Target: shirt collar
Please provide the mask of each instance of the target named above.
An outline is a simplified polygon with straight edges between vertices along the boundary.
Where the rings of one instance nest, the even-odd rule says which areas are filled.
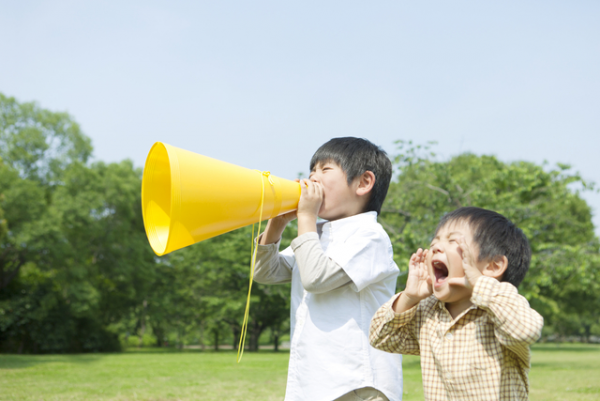
[[[464,316],[472,310],[475,310],[480,308],[476,305],[471,305],[470,307],[466,309],[454,319],[451,319],[456,322],[457,322]],[[445,307],[445,302],[438,300],[437,300],[435,305],[433,307],[443,311],[449,315],[447,316],[451,316]]]
[[[341,219],[333,221],[327,221],[323,224],[323,228],[327,228],[333,230],[339,230],[349,225],[364,224],[372,223],[373,222],[377,222],[377,212],[373,211],[369,211]]]

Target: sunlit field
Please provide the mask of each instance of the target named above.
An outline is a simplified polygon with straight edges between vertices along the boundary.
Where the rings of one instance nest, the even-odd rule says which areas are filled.
[[[289,353],[283,352],[261,351],[257,353],[245,353],[240,364],[236,364],[236,354],[231,351],[213,352],[142,349],[116,354],[55,355],[0,355],[0,400],[223,400],[283,400]],[[538,344],[533,349],[533,364],[530,376],[531,388],[530,400],[600,400],[600,346],[583,344]],[[404,400],[423,400],[420,374],[419,358],[407,356],[404,360]]]

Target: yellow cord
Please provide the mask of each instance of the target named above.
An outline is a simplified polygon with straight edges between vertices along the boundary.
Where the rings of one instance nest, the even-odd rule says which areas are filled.
[[[251,258],[250,275],[248,295],[244,318],[240,335],[240,340],[238,348],[237,363],[241,361],[243,354],[248,323],[251,294],[256,259],[257,247],[254,247],[254,223],[252,227],[251,248]],[[263,176],[267,177],[270,184],[274,186],[274,184],[269,171],[262,172],[258,170],[261,174],[261,183],[262,189],[261,194],[260,209],[257,234],[260,235],[261,226],[264,202],[264,181],[262,177]]]

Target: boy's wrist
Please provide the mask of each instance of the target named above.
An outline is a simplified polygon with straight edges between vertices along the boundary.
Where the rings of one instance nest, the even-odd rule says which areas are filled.
[[[403,313],[412,308],[419,303],[423,299],[416,299],[408,295],[403,291],[397,298],[392,305],[394,312],[399,314]]]
[[[405,297],[405,302],[410,305],[413,306],[417,304],[421,301],[427,297],[422,297],[410,295],[406,294],[406,292],[403,292],[403,296]]]
[[[476,285],[474,285],[470,300],[475,305],[484,307],[488,307],[495,290],[500,283],[498,280],[489,277],[481,276],[477,281]]]
[[[312,214],[304,213],[298,213],[298,236],[310,232],[317,232],[316,224],[317,220],[317,216]]]
[[[287,224],[287,223],[281,221],[276,219],[270,219],[264,232],[261,236],[259,243],[261,245],[266,245],[278,242],[279,241],[284,230]]]

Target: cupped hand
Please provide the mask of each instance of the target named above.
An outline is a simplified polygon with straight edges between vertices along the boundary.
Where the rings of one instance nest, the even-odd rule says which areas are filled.
[[[471,250],[464,237],[459,237],[457,240],[459,249],[462,254],[462,265],[464,273],[464,277],[459,277],[448,279],[448,285],[455,285],[467,288],[472,290],[474,287],[477,281],[482,275],[481,271],[475,266],[475,262]]]
[[[416,253],[413,253],[409,262],[409,272],[406,287],[403,293],[415,303],[430,296],[433,292],[432,283],[426,264],[426,258],[429,251],[419,248]]]
[[[307,179],[300,180],[301,190],[301,196],[298,204],[297,215],[308,215],[317,217],[324,197],[323,187],[320,183],[311,181]]]

